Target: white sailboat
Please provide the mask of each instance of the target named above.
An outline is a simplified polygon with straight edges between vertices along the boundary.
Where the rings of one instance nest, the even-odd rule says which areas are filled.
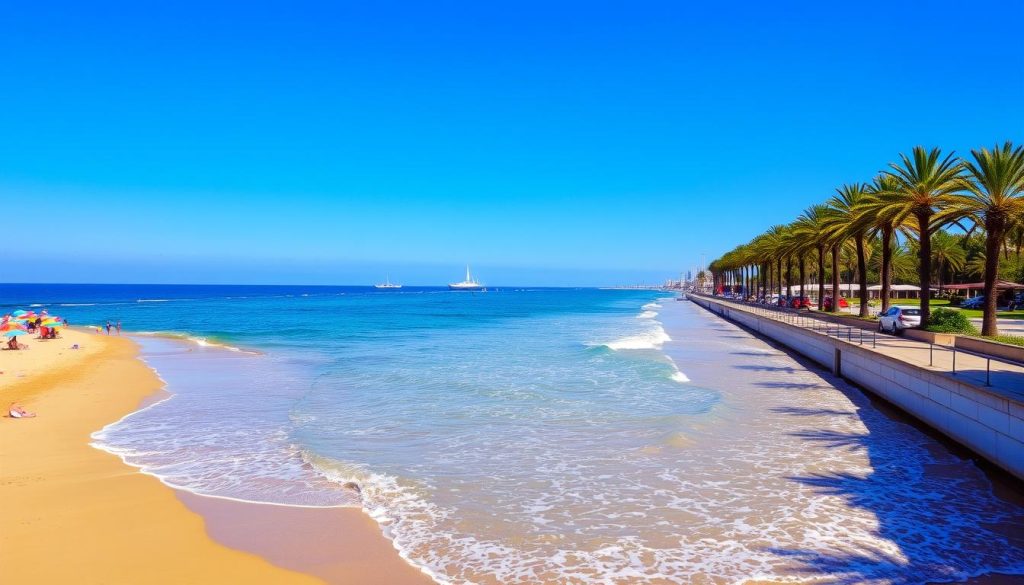
[[[466,277],[463,282],[455,283],[451,283],[448,285],[450,290],[465,291],[477,291],[484,290],[484,287],[474,279],[472,278],[468,264],[466,270]]]
[[[377,289],[401,289],[403,285],[390,283],[389,276],[387,274],[385,283],[373,285]]]

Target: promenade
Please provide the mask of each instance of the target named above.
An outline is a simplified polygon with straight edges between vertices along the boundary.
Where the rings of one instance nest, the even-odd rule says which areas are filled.
[[[889,401],[1020,478],[1024,480],[1024,365],[998,360],[946,346],[878,333],[869,322],[860,327],[834,323],[809,312],[771,308],[740,301],[700,295],[689,295],[693,301],[724,318],[737,322],[793,349]]]
[[[985,390],[1024,402],[1024,365],[1002,361],[995,357],[989,359],[948,346],[921,341],[875,331],[868,322],[862,329],[830,322],[822,319],[814,312],[769,307],[727,299],[715,298],[715,301],[728,303],[736,308],[825,335],[860,345],[866,349],[939,373],[943,373],[983,386]]]

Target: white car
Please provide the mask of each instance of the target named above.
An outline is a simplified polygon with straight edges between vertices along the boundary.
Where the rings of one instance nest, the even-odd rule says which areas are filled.
[[[879,331],[884,332],[889,332],[895,334],[909,328],[919,327],[921,323],[921,313],[919,307],[909,306],[901,306],[897,305],[890,308],[879,315]]]

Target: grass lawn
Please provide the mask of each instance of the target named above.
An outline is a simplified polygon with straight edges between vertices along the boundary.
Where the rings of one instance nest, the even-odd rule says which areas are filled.
[[[1009,311],[1001,310],[997,312],[997,319],[1024,319],[1024,310],[1019,310]],[[983,316],[983,311],[979,309],[958,309],[969,318],[976,318],[981,319]]]
[[[981,337],[980,335],[979,338],[982,339],[989,340],[1013,345],[1024,346],[1024,337],[1018,336],[998,335],[1000,336]]]

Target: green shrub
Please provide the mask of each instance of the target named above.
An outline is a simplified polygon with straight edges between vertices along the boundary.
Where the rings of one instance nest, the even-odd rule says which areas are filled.
[[[938,333],[951,333],[958,334],[977,335],[978,331],[970,321],[966,315],[960,311],[940,308],[932,312],[926,330]]]
[[[964,301],[966,297],[962,295],[953,294],[949,296],[949,302],[950,306],[959,306]]]

